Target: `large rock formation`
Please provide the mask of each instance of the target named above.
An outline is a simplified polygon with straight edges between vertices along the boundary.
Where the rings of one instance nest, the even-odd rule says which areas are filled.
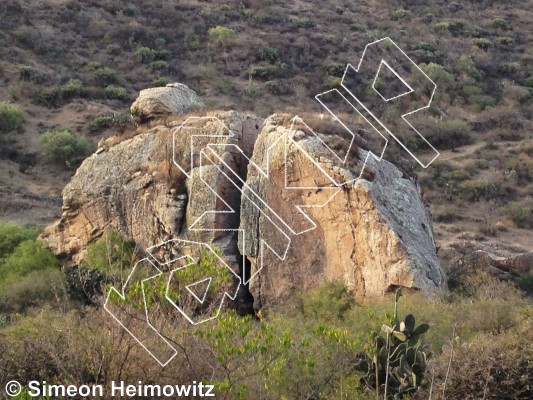
[[[200,241],[216,242],[229,235],[227,232],[187,232],[187,221],[192,222],[205,212],[216,208],[217,197],[198,179],[190,179],[173,164],[173,141],[176,141],[176,156],[184,161],[182,166],[190,171],[198,167],[198,156],[192,165],[186,164],[191,158],[191,139],[198,150],[209,143],[222,143],[239,145],[250,156],[262,123],[258,117],[233,112],[213,113],[213,119],[196,119],[192,128],[195,135],[221,133],[219,137],[200,137],[192,138],[193,134],[185,130],[174,137],[173,130],[184,121],[178,121],[172,126],[157,126],[143,133],[109,147],[102,147],[84,161],[63,191],[63,214],[61,219],[45,229],[42,238],[54,253],[67,256],[75,262],[81,261],[88,244],[101,237],[107,229],[112,228],[135,240],[136,244],[143,249],[176,237],[181,233],[188,233],[189,238]],[[239,223],[229,221],[226,215],[222,214],[208,220],[212,227]],[[218,121],[231,128],[234,137],[225,136],[224,128]],[[231,202],[239,206],[240,197],[234,192]],[[230,192],[229,188],[219,184],[216,190]],[[232,158],[231,147],[222,156]],[[208,180],[217,183],[217,176],[207,176]],[[209,175],[210,168],[204,168],[204,174]],[[236,168],[240,168],[236,159]]]
[[[445,277],[437,258],[433,236],[431,215],[421,199],[417,185],[389,162],[368,157],[362,178],[345,186],[329,201],[330,195],[325,190],[285,189],[286,186],[299,187],[327,187],[327,174],[337,182],[349,181],[358,176],[368,155],[364,150],[352,151],[352,162],[340,167],[333,161],[335,157],[327,157],[323,143],[328,141],[327,136],[319,138],[303,129],[290,133],[289,128],[278,124],[279,117],[274,116],[267,120],[255,146],[252,160],[256,165],[271,165],[268,178],[250,164],[247,180],[250,191],[257,193],[279,215],[290,224],[293,232],[307,232],[291,236],[289,229],[284,229],[291,240],[289,252],[283,260],[264,245],[262,258],[260,244],[262,240],[279,255],[287,240],[262,210],[243,198],[241,213],[241,228],[251,233],[245,240],[244,251],[252,261],[252,273],[262,270],[251,282],[250,288],[259,306],[281,298],[296,289],[308,289],[326,280],[342,281],[359,296],[364,297],[380,295],[396,287],[401,286],[429,291],[445,286]],[[273,145],[283,135],[295,138],[287,148],[286,157],[282,150],[276,151]],[[305,211],[316,224],[316,229],[304,218],[294,205],[312,206]],[[328,202],[324,207],[316,206]],[[264,266],[261,270],[261,257]]]
[[[358,297],[380,295],[398,285],[430,292],[445,285],[445,278],[436,256],[431,217],[421,198],[417,185],[392,164],[370,158],[360,179],[338,188],[332,182],[352,181],[361,170],[368,153],[361,149],[352,151],[350,163],[338,165],[324,148],[324,143],[337,138],[326,135],[316,136],[300,129],[290,129],[287,116],[274,115],[264,122],[259,118],[234,112],[214,112],[198,118],[178,118],[110,146],[101,148],[84,162],[63,192],[63,217],[45,230],[42,239],[55,254],[62,254],[75,262],[82,260],[87,245],[103,235],[106,229],[112,228],[132,238],[142,250],[177,237],[219,246],[227,262],[244,275],[245,280],[254,275],[249,285],[258,307],[280,301],[297,289],[307,289],[329,280],[343,281]],[[296,206],[305,206],[306,217]]]
[[[133,117],[139,122],[158,117],[172,115],[180,115],[192,110],[203,108],[204,104],[200,97],[194,91],[184,84],[178,83],[172,83],[162,87],[145,89],[141,91],[139,96],[131,106],[131,112]]]

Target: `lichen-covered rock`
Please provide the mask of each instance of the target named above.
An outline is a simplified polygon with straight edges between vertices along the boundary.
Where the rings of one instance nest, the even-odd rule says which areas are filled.
[[[445,278],[436,256],[431,217],[421,198],[417,184],[389,162],[370,160],[361,179],[340,188],[325,179],[323,171],[339,182],[355,178],[367,154],[364,150],[356,150],[349,164],[337,166],[323,149],[322,141],[299,130],[289,132],[285,117],[273,116],[265,122],[259,118],[234,112],[214,112],[198,118],[181,117],[144,131],[141,125],[136,136],[117,143],[111,140],[83,163],[63,192],[63,217],[46,229],[41,238],[53,252],[79,262],[89,244],[111,228],[131,238],[143,249],[177,238],[216,245],[221,249],[224,257],[242,273],[246,272],[245,280],[263,268],[250,282],[250,290],[254,294],[256,307],[281,301],[295,290],[315,287],[326,281],[336,280],[344,283],[360,297],[380,295],[398,285],[430,292],[445,285]],[[279,139],[285,135],[296,138],[286,149]],[[296,206],[312,206],[303,215]],[[257,207],[262,200],[266,206]]]
[[[241,228],[248,233],[241,247],[252,263],[252,273],[262,270],[251,282],[250,288],[258,307],[280,301],[295,290],[311,288],[326,280],[336,280],[344,283],[360,297],[380,295],[399,286],[418,289],[429,292],[445,286],[445,276],[438,261],[433,237],[431,216],[421,197],[416,183],[407,177],[391,163],[370,158],[362,178],[344,188],[323,206],[306,208],[306,212],[317,227],[302,234],[293,235],[286,229],[277,229],[272,217],[268,217],[243,197],[241,213]],[[361,160],[366,160],[367,152],[358,150],[358,160],[349,168],[338,167],[329,159],[317,151],[322,147],[318,139],[301,131],[292,133],[308,154],[301,152],[294,145],[288,146],[286,166],[280,152],[268,160],[271,167],[267,177],[250,164],[247,180],[249,187],[273,207],[275,212],[291,225],[294,232],[303,231],[313,227],[294,206],[299,205],[313,206],[327,202],[328,195],[320,197],[324,190],[285,190],[286,181],[293,187],[315,187],[321,178],[321,172],[307,155],[312,157],[326,173],[340,181],[362,169]],[[256,143],[252,159],[256,165],[267,165],[267,150],[290,128],[276,125],[276,119],[270,117]],[[290,248],[283,260],[277,256],[287,243],[290,236]],[[267,244],[261,257],[261,240]]]
[[[158,126],[108,148],[102,148],[82,163],[75,175],[63,190],[63,216],[59,221],[46,228],[41,238],[54,253],[66,255],[76,263],[81,259],[88,244],[100,237],[108,228],[112,228],[133,239],[143,249],[173,238],[186,231],[186,221],[191,221],[216,203],[217,197],[197,180],[192,183],[173,163],[173,139],[177,143],[179,157],[183,160],[183,167],[190,171],[198,167],[196,157],[194,166],[186,163],[191,157],[191,133],[181,129],[179,137],[173,138],[173,130],[184,121],[177,120],[174,127]],[[261,127],[262,120],[254,116],[240,114],[235,112],[224,112],[212,114],[231,129],[235,136],[217,138],[219,143],[233,143],[250,152]],[[192,236],[199,240],[212,241],[221,236],[208,232],[201,232]],[[206,132],[211,133],[218,128],[206,120],[200,120]],[[208,137],[196,139],[197,149],[214,140]],[[217,216],[211,223],[224,224],[220,219],[226,216]],[[238,193],[234,193],[236,205],[241,201]],[[190,197],[192,185],[200,185]],[[212,182],[218,181],[212,176]]]
[[[186,85],[179,83],[171,83],[164,87],[152,88],[141,90],[139,96],[131,106],[131,113],[134,119],[139,122],[170,115],[180,115],[195,109],[200,109],[204,107],[204,103],[196,93]]]

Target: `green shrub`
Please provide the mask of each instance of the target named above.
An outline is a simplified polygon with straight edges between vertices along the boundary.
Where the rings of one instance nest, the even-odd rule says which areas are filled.
[[[353,31],[355,31],[362,32],[366,30],[365,26],[360,23],[356,22],[355,22],[350,25],[350,29]]]
[[[326,76],[323,82],[322,86],[324,90],[329,90],[333,88],[338,88],[341,86],[342,80],[340,77],[328,76]]]
[[[485,182],[478,180],[471,179],[467,179],[460,183],[460,191],[467,197],[474,201],[478,201],[481,197],[482,193],[486,186]]]
[[[265,82],[265,86],[270,93],[276,95],[280,95],[284,93],[285,89],[279,80],[273,80]]]
[[[164,77],[160,77],[153,80],[152,83],[154,87],[164,87],[170,83],[171,83],[171,80],[168,78]]]
[[[41,270],[45,270],[53,267],[58,268],[60,264],[58,260],[49,250],[44,248],[41,243],[33,239],[29,239],[21,242],[14,248],[12,252],[2,259],[0,266],[0,285],[4,287],[17,281],[22,277],[27,275],[31,272]]]
[[[462,55],[459,59],[457,63],[457,69],[460,71],[465,73],[472,78],[478,81],[482,81],[485,77],[484,73],[477,68],[476,65],[471,56],[466,55]]]
[[[221,25],[208,29],[208,34],[211,41],[217,46],[221,47],[225,47],[229,46],[236,35],[235,31],[232,29]]]
[[[509,27],[509,22],[506,20],[502,18],[495,18],[494,20],[493,18],[492,24],[495,28],[504,29],[508,29]]]
[[[23,25],[14,29],[11,34],[15,39],[18,43],[30,49],[35,49],[39,47],[41,43],[41,36],[39,30],[33,26],[27,25]]]
[[[533,295],[533,274],[531,271],[530,273],[526,275],[519,278],[517,283],[518,283],[519,288],[525,292],[530,295]]]
[[[160,49],[162,50],[153,50],[154,58],[156,60],[167,60],[173,57],[171,56],[173,55],[171,51],[164,49]]]
[[[162,60],[158,60],[156,61],[152,61],[154,62],[150,63],[150,68],[153,70],[161,70],[166,69],[169,67],[169,63],[166,61]]]
[[[271,63],[275,63],[279,58],[279,56],[278,52],[275,48],[271,47],[263,47],[260,52],[259,55],[262,60],[267,61]]]
[[[489,106],[493,106],[497,103],[496,99],[489,95],[485,94],[474,94],[468,97],[468,102],[471,104],[477,105],[482,109],[483,109]]]
[[[452,90],[455,88],[456,83],[454,75],[447,71],[443,66],[436,63],[430,63],[426,65],[421,65],[421,67],[428,75],[432,80],[434,80],[439,87],[443,87],[445,91]]]
[[[327,74],[333,76],[338,77],[342,77],[344,73],[346,67],[345,64],[333,62],[331,62],[324,65],[324,68]]]
[[[67,99],[82,96],[84,92],[84,88],[83,84],[80,80],[76,79],[72,79],[65,83],[66,84],[61,85],[59,90],[62,97]]]
[[[265,66],[260,65],[256,66],[251,66],[249,71],[250,75],[256,78],[262,79],[265,80],[269,80],[276,77],[277,74],[278,76],[278,68],[274,66]]]
[[[40,138],[41,146],[41,154],[46,161],[50,163],[67,165],[69,167],[74,167],[84,159],[91,151],[91,146],[89,141],[84,137],[76,135],[70,128],[58,128],[53,130],[45,132]]]
[[[128,4],[124,9],[124,14],[128,16],[135,17],[140,16],[141,13],[139,8],[133,4]]]
[[[118,45],[114,43],[110,44],[106,47],[106,52],[111,55],[113,55],[115,56],[120,54],[121,52],[121,47]]]
[[[533,76],[529,76],[529,77],[525,79],[525,85],[528,87],[533,88]]]
[[[133,267],[134,259],[135,243],[122,237],[119,233],[113,230],[108,230],[99,240],[89,245],[87,252],[82,263],[85,267],[97,270],[110,277],[127,275],[128,271]]]
[[[528,229],[533,227],[533,204],[526,202],[510,202],[503,207],[503,214],[509,218],[515,223],[517,227],[521,228]]]
[[[503,45],[509,45],[513,43],[514,43],[514,39],[510,37],[504,36],[506,37],[498,37],[496,38],[496,42]]]
[[[403,18],[407,16],[408,15],[408,11],[404,9],[398,9],[391,13],[391,19],[394,20],[398,20]]]
[[[106,86],[111,84],[117,82],[118,78],[118,74],[116,70],[107,67],[103,67],[96,70],[94,75],[97,82],[101,84],[102,86]]]
[[[434,147],[441,149],[454,149],[458,147],[472,143],[472,138],[470,134],[470,129],[466,123],[460,120],[448,120],[444,119],[442,120],[438,120],[434,123],[427,123],[420,132],[424,132],[426,138]]]
[[[89,131],[94,132],[98,131],[112,127],[114,123],[113,118],[114,117],[108,116],[99,116],[92,120],[90,124],[89,125]]]
[[[492,46],[492,42],[488,39],[484,38],[475,38],[473,39],[472,40],[472,44],[477,47],[481,49],[485,50],[491,47]]]
[[[105,92],[106,96],[108,99],[119,100],[124,101],[128,99],[128,93],[126,89],[124,88],[112,85],[110,85],[105,88]]]
[[[21,128],[24,121],[23,113],[17,105],[4,101],[0,101],[0,133],[5,134],[15,130],[19,130]]]
[[[38,85],[45,83],[47,79],[46,75],[42,73],[38,70],[30,66],[24,65],[19,67],[19,79],[23,81],[29,81],[34,83]]]
[[[308,17],[304,17],[296,20],[296,24],[298,27],[307,28],[311,28],[315,26],[315,22],[309,18]]]
[[[56,266],[49,266],[41,270],[37,270],[29,272],[2,286],[0,292],[0,309],[6,312],[17,313],[23,312],[30,307],[41,306],[45,303],[52,302],[57,299],[65,299],[66,295],[65,277],[62,271]],[[35,262],[40,262],[42,261],[35,256]]]
[[[61,97],[59,89],[54,89],[50,90],[43,90],[38,92],[36,100],[36,103],[48,107],[55,107],[59,106]]]
[[[456,34],[462,31],[464,27],[464,22],[460,20],[454,19],[450,19],[452,20],[448,20],[437,23],[435,26],[438,30],[447,30],[455,34]]]
[[[134,54],[135,59],[140,62],[148,63],[154,60],[154,51],[151,49],[147,47],[141,47],[137,48]]]
[[[38,232],[37,228],[33,227],[21,227],[17,225],[10,222],[0,221],[0,259],[6,256],[14,250],[17,246],[21,242],[29,240],[36,239]]]

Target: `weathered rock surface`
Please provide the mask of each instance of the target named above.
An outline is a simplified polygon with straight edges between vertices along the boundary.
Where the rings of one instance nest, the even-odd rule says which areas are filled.
[[[475,263],[476,267],[484,269],[496,276],[501,278],[510,279],[514,277],[524,276],[533,272],[533,252],[525,253],[506,257],[502,257],[483,250],[477,250],[475,253]]]
[[[264,269],[251,282],[250,289],[259,306],[281,299],[296,289],[309,289],[326,280],[337,280],[343,282],[359,296],[366,297],[379,295],[398,286],[430,291],[445,286],[445,276],[437,259],[433,237],[431,215],[421,199],[417,185],[389,162],[383,160],[379,162],[370,157],[363,177],[342,190],[323,207],[306,208],[307,213],[318,227],[300,235],[292,235],[290,247],[285,259],[281,260],[265,247]],[[265,199],[285,221],[289,221],[294,231],[301,231],[312,227],[295,208],[296,204],[312,206],[326,202],[329,195],[322,195],[325,191],[285,190],[285,166],[290,186],[307,187],[322,186],[323,175],[306,155],[294,146],[288,146],[286,167],[280,150],[269,161],[271,168],[268,178],[250,165],[247,182],[251,189]],[[264,240],[271,248],[279,252],[287,240],[264,214],[243,199],[241,214],[241,228],[252,233],[245,239],[244,250],[252,262],[252,274],[261,268],[260,241]],[[322,147],[317,138],[301,131],[295,133],[299,143],[320,165],[322,169],[339,182],[351,175],[357,176],[368,153],[359,149],[359,161],[349,168],[340,168],[318,152]],[[288,128],[276,125],[276,116],[265,121],[265,126],[255,145],[252,161],[259,165],[266,165],[267,150],[282,134],[288,134]]]
[[[112,228],[132,238],[143,249],[173,238],[186,231],[186,221],[192,221],[206,211],[212,210],[218,198],[196,179],[191,182],[173,163],[173,127],[158,126],[146,132],[121,142],[107,149],[101,149],[84,161],[72,179],[63,191],[63,217],[44,231],[42,238],[54,253],[67,255],[75,262],[80,261],[88,244],[102,236],[106,229]],[[233,143],[247,151],[249,156],[262,123],[259,118],[234,112],[224,112],[215,115],[231,129],[235,137],[215,137],[195,138],[196,149],[202,148],[208,143]],[[194,161],[194,166],[187,162],[191,159],[191,132],[182,129],[175,139],[178,147],[177,154],[183,161],[182,166],[189,172],[198,167],[198,156]],[[190,238],[208,242],[220,240],[229,234],[225,232],[201,232],[189,233]],[[203,119],[199,121],[205,132],[211,134],[222,129],[215,122]],[[216,215],[208,222],[214,226],[230,225],[227,215]],[[239,205],[240,197],[235,192],[232,202]],[[217,176],[206,176],[216,186]],[[189,196],[191,190],[196,184],[200,187]],[[231,158],[230,152],[222,154],[224,158]],[[217,190],[230,192],[220,185]],[[207,168],[204,174],[209,175]],[[177,125],[184,121],[177,121]]]
[[[132,116],[139,122],[163,116],[183,114],[191,110],[203,108],[204,104],[200,97],[194,91],[184,84],[178,83],[171,83],[164,87],[152,88],[141,90],[140,94],[131,107]]]
[[[340,181],[355,177],[367,153],[360,149],[350,166],[338,167],[324,151],[318,139],[303,132],[290,133],[298,140],[287,146],[287,163],[280,148],[267,155],[267,149],[290,130],[276,115],[264,122],[259,118],[234,112],[219,112],[205,118],[187,119],[189,125],[182,126],[183,119],[174,121],[174,126],[157,126],[132,138],[98,151],[84,162],[63,192],[63,217],[45,230],[42,239],[53,252],[67,256],[75,262],[80,261],[88,244],[100,237],[110,227],[132,238],[143,249],[177,237],[216,245],[221,248],[226,259],[241,269],[246,269],[238,256],[245,254],[251,265],[247,277],[265,267],[249,284],[258,307],[282,300],[296,289],[307,289],[329,280],[340,280],[361,297],[380,295],[398,285],[430,292],[445,285],[445,277],[436,256],[431,217],[421,198],[418,186],[393,165],[385,161],[370,160],[362,179],[337,190],[332,199],[330,189],[305,189],[309,187],[331,186],[320,171],[325,171]],[[246,181],[245,197],[226,175],[228,167],[237,172],[234,180]],[[285,251],[283,261],[267,250],[261,264],[261,243],[268,243],[273,250]],[[261,209],[250,191],[261,197],[273,210]],[[268,178],[247,161],[247,157],[263,168],[270,167]],[[308,219],[294,205],[315,206],[326,205],[306,209]],[[210,143],[220,145],[200,155],[198,151]],[[223,136],[227,129],[219,124],[220,119],[235,136]],[[285,170],[290,185],[299,189],[285,189]],[[173,137],[172,130],[179,125],[181,130]],[[245,233],[241,236],[235,230],[240,227]],[[172,163],[173,156],[183,171]],[[234,212],[211,212],[228,210],[228,205]]]

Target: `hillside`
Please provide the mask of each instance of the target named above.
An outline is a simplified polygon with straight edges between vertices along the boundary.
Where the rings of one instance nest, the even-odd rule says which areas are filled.
[[[1,0],[0,9],[0,399],[5,382],[16,379],[25,389],[17,399],[24,399],[30,379],[61,383],[110,385],[111,381],[162,383],[212,383],[222,399],[326,399],[431,398],[530,399],[532,394],[533,192],[533,9],[529,0],[408,1],[156,0]],[[382,161],[369,161],[359,181],[340,186],[337,181],[357,177],[368,150],[381,149],[382,141],[351,108],[337,111],[357,128],[354,148],[346,148],[346,134],[314,97],[340,85],[347,64],[357,65],[368,43],[389,37],[438,85],[430,108],[413,116],[413,124],[441,154],[425,169],[394,140],[389,141]],[[213,244],[192,264],[215,275],[212,293],[201,300],[183,281],[197,281],[203,271],[175,267],[178,241]],[[182,100],[174,116],[129,109],[144,88],[153,88]],[[206,169],[193,155],[195,132],[225,131],[220,119],[239,135],[216,139],[219,153],[205,146]],[[371,88],[387,102],[404,88],[394,76],[377,75]],[[376,111],[396,128],[398,110],[411,104],[387,107],[382,103]],[[186,127],[176,143],[175,129],[192,115],[204,116],[193,128]],[[264,150],[277,146],[280,136],[287,139],[277,158]],[[236,300],[217,310],[214,304],[234,291]],[[204,319],[209,322],[192,328],[182,316]],[[296,211],[295,205],[309,207],[309,221]],[[340,166],[331,153],[354,158]],[[254,165],[272,166],[267,179]],[[258,277],[246,284],[240,279],[257,271]],[[324,188],[340,191],[333,201]],[[287,227],[271,222],[269,211]],[[411,138],[415,153],[423,145]],[[430,97],[427,81],[422,95]],[[265,265],[270,273],[258,275]]]

